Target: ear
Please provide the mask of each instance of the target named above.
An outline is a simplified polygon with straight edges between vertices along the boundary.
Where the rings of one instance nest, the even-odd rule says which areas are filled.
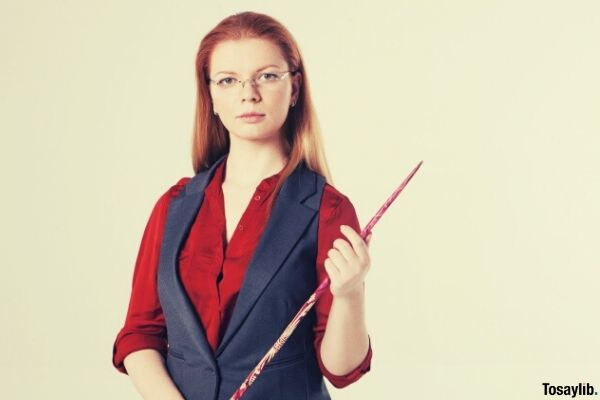
[[[293,100],[293,103],[297,102],[299,95],[300,88],[302,83],[302,75],[300,71],[298,71],[293,75],[292,84],[292,94],[291,96]]]

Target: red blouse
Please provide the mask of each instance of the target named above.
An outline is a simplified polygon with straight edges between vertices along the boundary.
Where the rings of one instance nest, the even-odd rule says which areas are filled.
[[[257,187],[228,244],[225,238],[225,217],[222,184],[226,158],[216,169],[213,177],[207,186],[202,204],[179,256],[179,270],[180,278],[204,328],[209,345],[215,351],[229,321],[248,265],[268,219],[267,201],[272,194],[281,172],[264,179]],[[190,178],[184,177],[160,197],[153,209],[142,238],[133,275],[131,297],[124,325],[118,334],[113,346],[113,365],[121,372],[127,374],[122,360],[132,352],[147,348],[157,349],[165,358],[167,350],[166,326],[157,291],[157,270],[164,225],[170,200],[178,195]],[[360,232],[360,227],[355,210],[349,199],[326,182],[321,201],[318,229],[318,247],[316,263],[317,281],[321,282],[327,275],[323,263],[336,238],[346,239],[339,229],[340,224],[345,224]],[[314,345],[319,366],[324,376],[337,388],[342,388],[356,381],[369,370],[372,354],[371,343],[364,359],[355,369],[344,375],[334,375],[325,368],[321,359],[320,348],[333,298],[328,289],[315,304],[316,316]]]

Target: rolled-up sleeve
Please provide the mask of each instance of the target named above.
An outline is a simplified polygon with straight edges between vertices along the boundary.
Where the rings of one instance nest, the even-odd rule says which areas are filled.
[[[323,263],[327,257],[327,253],[337,238],[346,238],[340,231],[340,225],[347,225],[360,233],[360,226],[356,212],[350,200],[331,186],[326,184],[322,198],[319,218],[317,264],[317,279],[319,283],[328,276]],[[336,375],[327,370],[321,358],[320,349],[333,299],[331,292],[327,289],[319,299],[315,306],[317,316],[314,330],[314,346],[318,363],[322,373],[335,388],[343,388],[358,380],[366,373],[370,371],[372,354],[370,335],[368,351],[362,362],[351,371],[343,375]]]
[[[157,285],[157,272],[164,225],[170,200],[178,194],[189,178],[182,178],[158,199],[154,207],[145,228],[139,248],[133,275],[129,305],[124,324],[118,333],[113,345],[112,363],[118,371],[127,374],[123,361],[128,354],[141,349],[156,349],[166,358],[167,344],[166,324],[158,296]]]

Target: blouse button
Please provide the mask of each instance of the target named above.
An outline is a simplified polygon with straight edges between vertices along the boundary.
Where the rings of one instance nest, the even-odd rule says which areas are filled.
[[[242,231],[243,231],[244,227],[241,223],[239,226],[239,230]]]
[[[254,195],[254,200],[256,200],[256,201],[260,200],[261,196],[260,195],[256,195],[255,197]]]

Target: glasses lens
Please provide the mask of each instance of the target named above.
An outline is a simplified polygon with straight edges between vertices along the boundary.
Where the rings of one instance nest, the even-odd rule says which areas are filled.
[[[248,79],[242,82],[235,78],[229,77],[222,78],[216,81],[216,86],[223,90],[230,91],[233,87],[240,89],[248,84],[253,84],[260,88],[271,89],[275,89],[278,87],[277,83],[281,81],[288,72],[279,72],[271,71],[261,73],[253,78]]]
[[[230,77],[228,77],[217,80],[216,85],[221,88],[225,88],[224,89],[236,86],[236,85],[240,83],[234,78]]]

